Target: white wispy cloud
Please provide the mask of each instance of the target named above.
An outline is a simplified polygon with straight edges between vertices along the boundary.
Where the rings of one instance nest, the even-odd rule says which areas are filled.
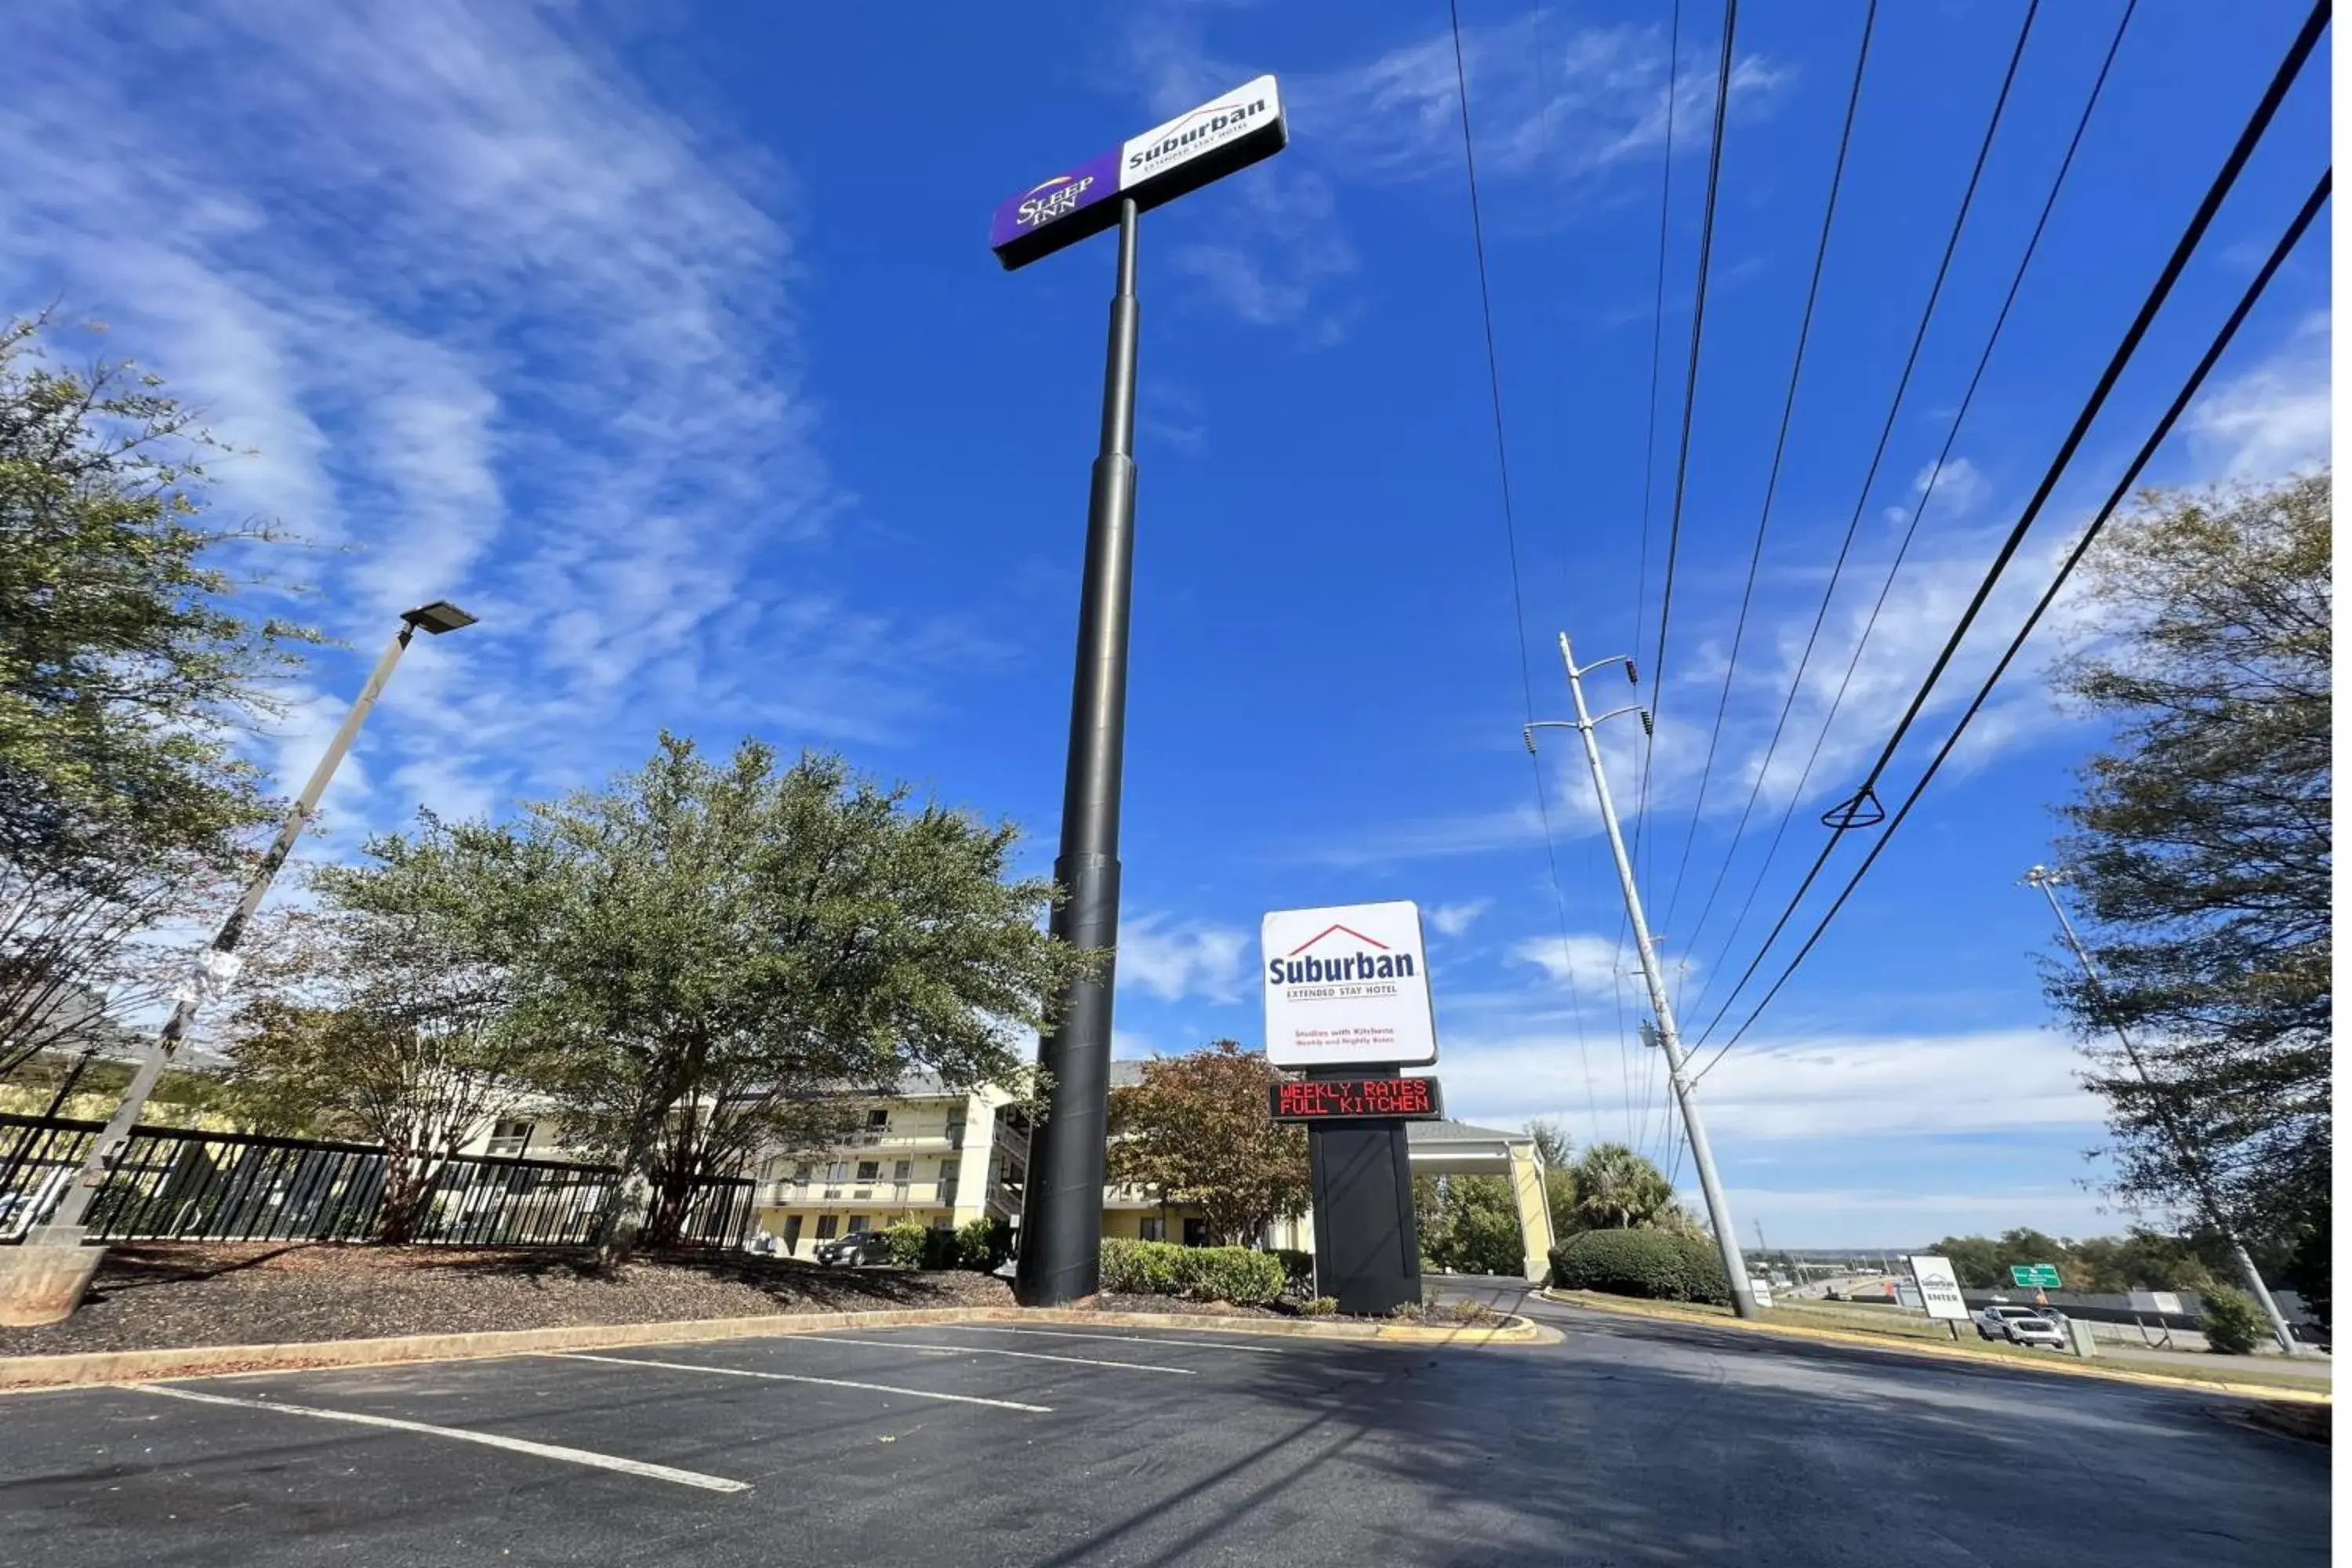
[[[2189,410],[2186,422],[2200,478],[2216,480],[2259,483],[2326,463],[2332,437],[2331,313],[2324,309],[2306,317],[2280,348],[2252,368],[2211,384]]]
[[[19,18],[11,38],[21,69],[0,106],[0,308],[31,309],[53,298],[111,323],[108,349],[161,370],[228,441],[258,452],[215,467],[224,511],[273,517],[323,547],[293,568],[322,591],[304,612],[369,657],[399,607],[445,595],[481,615],[480,626],[412,652],[362,744],[389,780],[436,784],[443,801],[474,804],[639,761],[658,721],[689,700],[699,721],[824,738],[883,738],[921,707],[924,674],[989,643],[967,627],[898,625],[794,573],[793,591],[750,592],[847,505],[818,448],[790,309],[796,271],[788,174],[728,144],[677,98],[658,102],[563,14],[529,5],[380,0],[315,13],[217,0],[174,13],[58,6]],[[341,694],[355,661],[329,659],[310,676],[278,748],[288,769],[316,754],[318,687]],[[397,821],[411,802],[367,799],[363,770],[340,778],[337,797]]]
[[[1250,933],[1209,921],[1172,921],[1160,913],[1149,912],[1122,919],[1117,957],[1117,983],[1121,989],[1132,988],[1170,1002],[1196,997],[1223,1004],[1239,1001],[1247,969],[1245,957],[1254,939]]]
[[[1723,1150],[1757,1142],[1828,1138],[2063,1131],[2092,1136],[2102,1120],[2103,1105],[2076,1081],[2079,1057],[2062,1037],[2030,1026],[1939,1036],[1829,1036],[1803,1040],[1742,1041],[1699,1082],[1709,1131]],[[1593,1137],[1583,1071],[1592,1068],[1600,1137],[1622,1137],[1626,1100],[1616,1063],[1616,1046],[1593,1035],[1581,1059],[1566,1030],[1450,1039],[1442,1067],[1450,1108],[1469,1121],[1514,1126],[1532,1116],[1559,1116],[1581,1142]]]
[[[1441,934],[1451,937],[1464,934],[1493,904],[1492,899],[1482,898],[1460,902],[1436,905],[1427,911],[1428,922]]]
[[[1355,317],[1352,303],[1332,300],[1333,287],[1360,266],[1338,193],[1343,184],[1424,183],[1454,190],[1465,174],[1453,37],[1446,30],[1326,69],[1281,72],[1294,143],[1282,156],[1235,179],[1222,193],[1217,237],[1180,246],[1173,261],[1213,302],[1248,323],[1297,330],[1316,346],[1339,342]],[[1655,26],[1586,25],[1541,6],[1507,22],[1466,27],[1462,37],[1482,183],[1579,184],[1664,152],[1669,108],[1685,134],[1676,153],[1702,153],[1706,137],[1688,133],[1711,113],[1715,93],[1714,57],[1700,48],[1687,52],[1670,93],[1666,33]],[[1280,63],[1223,58],[1206,37],[1208,13],[1194,7],[1138,10],[1123,34],[1124,66],[1142,83],[1145,103],[1155,115],[1173,115]],[[1761,107],[1790,77],[1788,68],[1754,53],[1736,61],[1730,95],[1735,113]]]

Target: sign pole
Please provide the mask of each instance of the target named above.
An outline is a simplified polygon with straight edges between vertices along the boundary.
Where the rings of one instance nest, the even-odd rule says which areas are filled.
[[[1117,284],[1110,309],[1099,453],[1093,468],[1056,881],[1066,896],[1050,918],[1053,935],[1101,961],[1097,972],[1064,988],[1052,1031],[1039,1041],[1039,1066],[1050,1076],[1046,1119],[1034,1143],[1025,1192],[1015,1297],[1026,1307],[1061,1306],[1097,1293],[1107,1143],[1107,1104],[1119,885],[1118,852],[1129,620],[1136,475],[1133,450],[1139,315],[1136,292],[1137,201],[1127,195],[1119,202]]]

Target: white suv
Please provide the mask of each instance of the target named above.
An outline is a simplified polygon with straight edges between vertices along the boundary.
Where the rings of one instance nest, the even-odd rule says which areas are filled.
[[[2056,1322],[2034,1307],[2012,1305],[1994,1305],[1979,1311],[1975,1319],[1979,1337],[1988,1340],[2004,1340],[2019,1345],[2064,1349],[2067,1339]]]

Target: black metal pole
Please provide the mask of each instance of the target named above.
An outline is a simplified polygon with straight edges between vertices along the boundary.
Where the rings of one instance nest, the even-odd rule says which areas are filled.
[[[1104,955],[1098,972],[1064,991],[1054,1029],[1040,1040],[1039,1065],[1050,1077],[1046,1120],[1034,1139],[1024,1203],[1024,1231],[1016,1273],[1016,1297],[1024,1305],[1056,1307],[1097,1293],[1100,1240],[1119,875],[1118,850],[1129,618],[1136,468],[1132,457],[1139,316],[1135,287],[1138,209],[1132,198],[1121,198],[1117,287],[1110,309],[1099,454],[1093,466],[1062,822],[1055,877],[1066,897],[1050,921],[1054,934],[1082,951]]]

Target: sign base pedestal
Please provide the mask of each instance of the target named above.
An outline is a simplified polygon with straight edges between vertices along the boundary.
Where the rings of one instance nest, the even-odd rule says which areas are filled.
[[[1309,1126],[1318,1291],[1336,1299],[1339,1313],[1383,1317],[1402,1304],[1421,1302],[1423,1288],[1405,1121],[1391,1120]]]

